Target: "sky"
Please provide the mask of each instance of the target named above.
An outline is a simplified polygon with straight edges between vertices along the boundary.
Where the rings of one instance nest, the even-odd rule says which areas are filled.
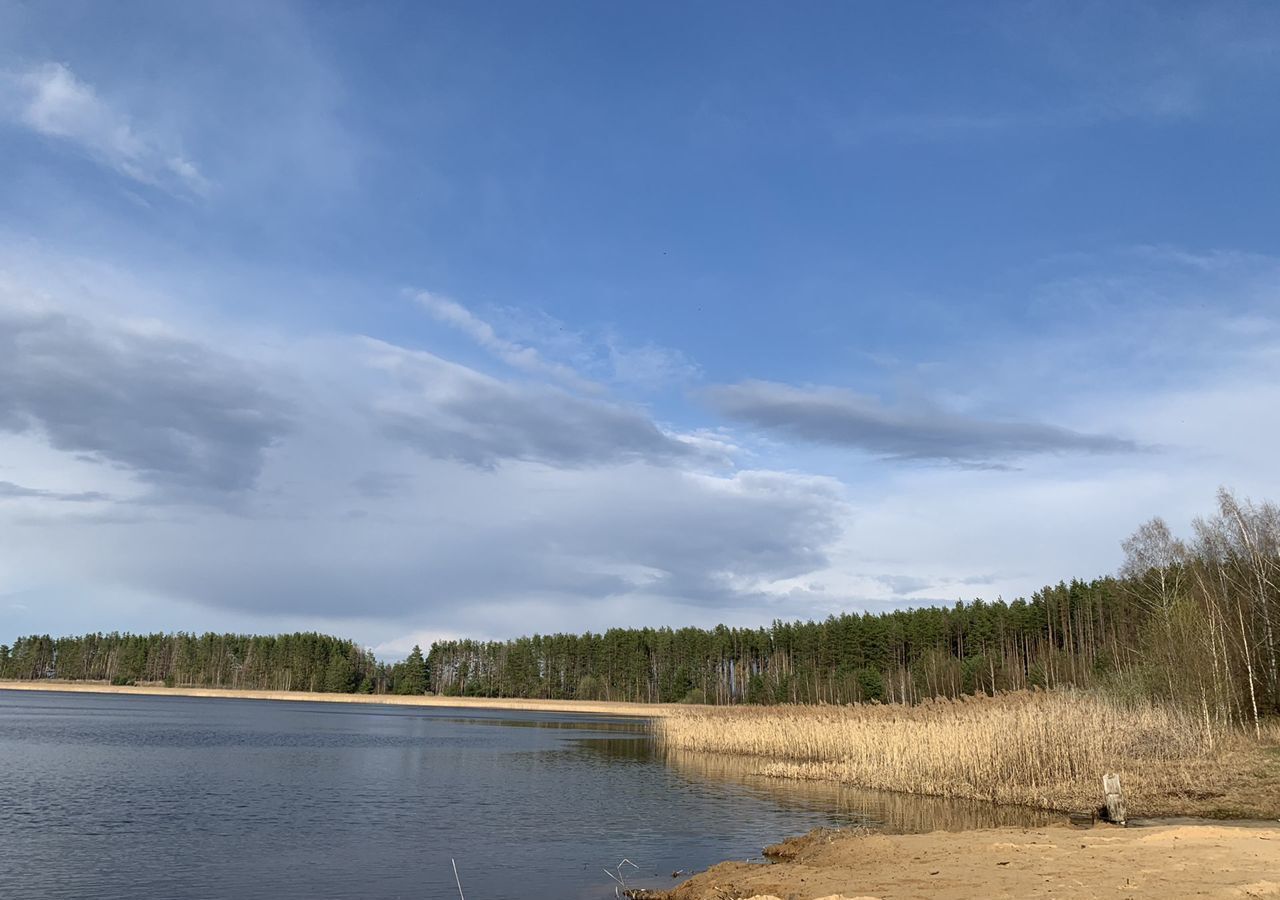
[[[327,631],[351,637],[388,659],[435,640],[638,626],[738,625],[1028,595],[1046,583],[1115,572],[1123,538],[1155,514],[1185,533],[1222,484],[1255,499],[1280,497],[1280,169],[1280,7],[1270,3],[306,3],[0,2],[0,638],[108,630]]]

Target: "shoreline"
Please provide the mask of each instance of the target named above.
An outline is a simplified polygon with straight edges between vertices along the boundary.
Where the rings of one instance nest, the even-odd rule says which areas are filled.
[[[2,680],[0,691],[46,692],[178,697],[357,704],[428,708],[475,709],[586,714],[636,718],[658,718],[670,715],[677,707],[671,704],[650,704],[604,701],[541,700],[537,699],[454,697],[435,695],[389,695],[255,690],[137,685],[118,686],[95,682]]]
[[[730,897],[770,900],[879,900],[910,898],[949,900],[976,897],[1018,898],[1115,895],[1138,900],[1163,900],[1174,896],[1257,897],[1280,895],[1280,873],[1274,864],[1280,853],[1280,824],[1252,822],[1249,828],[1223,824],[1177,824],[1129,827],[1104,825],[1093,827],[1001,828],[962,832],[892,835],[860,830],[817,830],[770,847],[763,851],[771,863],[723,862],[668,890],[635,890],[629,895],[638,900],[719,900]]]
[[[638,900],[723,900],[732,897],[754,900],[900,900],[905,897],[950,900],[973,897],[1036,898],[1115,895],[1141,900],[1161,900],[1193,893],[1219,897],[1280,896],[1280,874],[1272,864],[1280,850],[1280,822],[1272,819],[1234,822],[1176,821],[1133,822],[1131,827],[1005,826],[925,833],[886,833],[863,829],[822,829],[787,839],[763,851],[769,863],[730,861],[719,863],[668,889],[636,889],[626,894]],[[483,709],[661,719],[690,708],[683,705],[465,697],[338,694],[143,685],[117,686],[95,682],[3,680],[0,690],[95,695],[154,696],[357,704],[466,711]],[[1256,791],[1264,785],[1246,777]]]

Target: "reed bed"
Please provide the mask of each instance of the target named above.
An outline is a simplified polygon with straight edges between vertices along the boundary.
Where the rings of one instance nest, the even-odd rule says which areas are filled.
[[[678,712],[653,724],[658,739],[666,749],[755,757],[763,774],[796,779],[832,779],[869,788],[948,797],[987,800],[1056,809],[1087,809],[1100,802],[1102,773],[1119,771],[1134,812],[1152,814],[1192,811],[1187,801],[1225,795],[1208,785],[1225,754],[1238,751],[1244,739],[1232,734],[1209,734],[1193,714],[1145,701],[1123,703],[1092,694],[1032,691],[952,701],[933,701],[916,706],[890,705],[699,708]]]

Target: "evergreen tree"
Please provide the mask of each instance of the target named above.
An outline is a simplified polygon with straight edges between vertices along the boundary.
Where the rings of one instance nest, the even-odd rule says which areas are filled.
[[[428,678],[427,664],[420,647],[415,645],[404,663],[395,685],[395,693],[403,695],[413,695],[426,693]]]
[[[1280,711],[1280,508],[1241,501],[1224,491],[1217,515],[1197,522],[1193,541],[1177,541],[1158,519],[1144,526],[1124,546],[1127,559],[1121,577],[1047,585],[1027,599],[982,601],[872,615],[848,613],[817,621],[776,622],[762,628],[615,628],[602,633],[535,635],[507,641],[436,641],[425,659],[420,646],[394,666],[381,663],[350,641],[313,633],[260,636],[205,634],[95,634],[54,639],[47,635],[22,636],[0,649],[0,677],[135,681],[183,686],[416,694],[432,689],[436,694],[650,702],[769,703],[918,702],[925,699],[1038,687],[1051,689],[1107,683],[1194,706],[1198,720],[1250,725],[1260,731],[1263,717]]]

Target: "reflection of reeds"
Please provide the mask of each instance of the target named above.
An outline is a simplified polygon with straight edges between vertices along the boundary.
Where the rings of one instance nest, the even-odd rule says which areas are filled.
[[[787,779],[766,777],[761,772],[769,763],[758,758],[669,749],[663,754],[666,764],[691,781],[740,784],[753,793],[785,806],[797,806],[835,815],[841,821],[851,825],[864,825],[892,833],[925,833],[933,831],[958,831],[1002,827],[1042,827],[1065,819],[1061,814],[1022,806],[999,805],[971,800],[918,795],[864,788],[829,779]]]
[[[1151,703],[1117,704],[1092,694],[1020,692],[989,698],[929,702],[918,706],[886,705],[690,709],[653,723],[663,748],[761,757],[763,773],[793,779],[830,779],[874,789],[1060,808],[1088,807],[1098,800],[1101,774],[1119,770],[1133,805],[1186,790],[1211,756],[1208,744],[1194,717]]]

